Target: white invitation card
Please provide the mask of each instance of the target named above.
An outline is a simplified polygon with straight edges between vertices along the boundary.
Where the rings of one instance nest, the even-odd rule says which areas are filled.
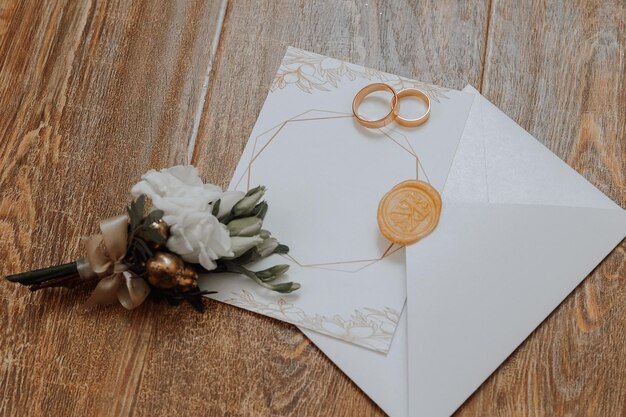
[[[214,275],[201,285],[202,289],[219,291],[212,298],[266,315],[376,351],[387,352],[405,302],[405,266],[404,249],[393,245],[380,234],[377,222],[377,207],[383,195],[401,181],[419,178],[442,191],[463,130],[473,98],[470,94],[444,89],[290,47],[281,64],[229,188],[245,191],[260,185],[267,186],[266,200],[271,205],[263,224],[282,242],[290,247],[289,255],[275,255],[258,263],[256,270],[282,262],[291,266],[285,279],[298,282],[303,286],[292,294],[278,294],[260,287],[245,277],[233,275]],[[431,116],[427,123],[416,128],[406,128],[392,124],[382,129],[367,129],[358,124],[352,114],[352,100],[361,88],[373,82],[385,82],[398,91],[405,87],[418,87],[429,94],[431,101]],[[391,94],[388,98],[374,97],[363,111],[389,112]]]

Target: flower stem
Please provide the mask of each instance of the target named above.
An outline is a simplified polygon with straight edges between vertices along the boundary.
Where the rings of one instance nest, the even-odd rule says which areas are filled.
[[[11,282],[15,282],[24,285],[30,285],[43,283],[49,280],[76,274],[78,273],[77,262],[73,262],[54,266],[7,276],[6,279]]]
[[[36,291],[47,288],[56,287],[65,287],[69,288],[77,285],[81,282],[86,282],[82,279],[79,274],[72,274],[74,275],[69,275],[51,279],[39,284],[33,284],[28,287],[30,291]]]
[[[254,281],[261,286],[274,291],[281,293],[289,293],[294,291],[300,288],[300,283],[289,282],[278,284],[272,284],[259,278],[255,272],[248,269],[241,265],[235,263],[226,261],[224,264],[228,272],[230,272],[242,274],[250,278]]]

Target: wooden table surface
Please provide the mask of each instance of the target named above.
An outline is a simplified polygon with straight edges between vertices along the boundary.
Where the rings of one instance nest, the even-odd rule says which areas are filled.
[[[161,2],[146,0],[0,0],[0,275],[72,260],[81,254],[80,237],[96,232],[97,220],[121,213],[129,199],[129,188],[145,170],[189,162],[197,163],[206,181],[227,185],[286,47],[290,45],[391,72],[458,89],[470,83],[622,207],[626,206],[626,3],[622,0],[522,2],[518,1],[294,0],[184,0]],[[82,308],[89,289],[33,292],[4,281],[0,283],[0,416],[127,416],[212,415],[247,416],[378,416],[384,413],[293,326],[209,300],[203,316],[186,306],[177,308],[147,303],[130,313],[119,306],[87,312]],[[626,416],[626,245],[622,242],[457,412],[457,416]]]

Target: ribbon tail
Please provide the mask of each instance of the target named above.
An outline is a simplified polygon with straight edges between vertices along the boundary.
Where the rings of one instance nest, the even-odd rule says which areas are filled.
[[[139,306],[147,297],[150,291],[150,288],[143,278],[134,277],[130,272],[126,271],[121,274],[123,274],[123,283],[117,290],[117,298],[122,305],[127,309],[131,310]]]
[[[117,299],[117,294],[119,289],[123,284],[123,279],[121,274],[114,274],[100,280],[86,303],[87,308],[92,308],[98,305],[106,305],[114,303]]]
[[[100,235],[94,235],[86,239],[86,257],[89,268],[96,274],[102,274],[106,272],[112,264],[110,260],[103,252],[101,245],[103,241],[103,237]]]

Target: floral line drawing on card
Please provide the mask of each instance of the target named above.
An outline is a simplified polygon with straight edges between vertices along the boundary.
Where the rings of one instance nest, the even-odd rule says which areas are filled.
[[[386,353],[400,317],[400,312],[388,307],[381,309],[367,308],[357,309],[348,318],[337,315],[329,317],[318,314],[310,315],[299,307],[281,298],[274,302],[266,302],[257,300],[252,293],[242,289],[241,292],[234,292],[232,297],[224,302],[246,309],[319,332],[336,338],[381,352]]]
[[[303,91],[310,94],[314,91],[328,91],[332,88],[338,88],[340,83],[344,78],[352,81],[358,78],[365,79],[369,81],[385,82],[398,90],[406,88],[418,88],[426,92],[431,99],[438,102],[442,99],[448,99],[447,93],[448,89],[430,84],[393,75],[387,74],[381,71],[362,67],[332,58],[295,48],[289,48],[269,90],[273,92],[294,85]]]

